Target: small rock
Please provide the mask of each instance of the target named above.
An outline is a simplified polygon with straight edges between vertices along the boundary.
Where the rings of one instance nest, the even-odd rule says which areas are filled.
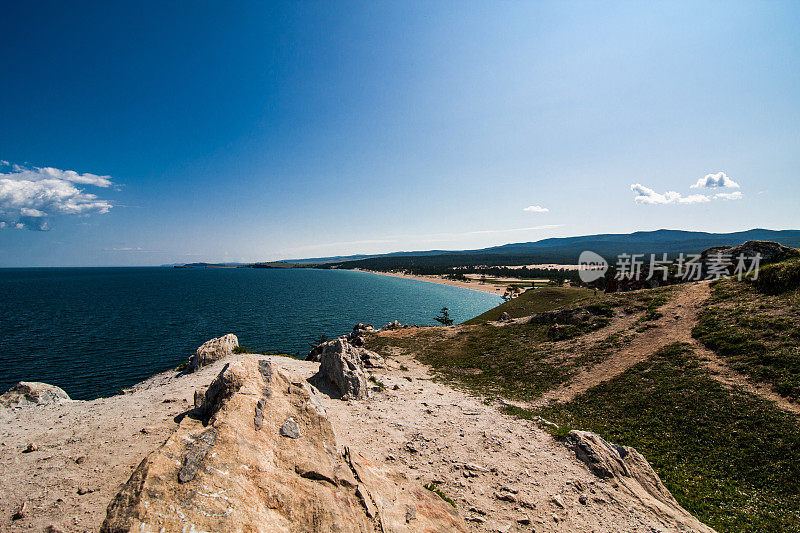
[[[28,505],[27,502],[23,502],[17,510],[12,516],[12,520],[19,520],[24,518],[27,514],[27,509]]]
[[[73,461],[77,464],[83,464],[86,460],[87,458],[84,456],[79,456]]]
[[[561,509],[565,508],[563,501],[559,495],[556,495],[551,498],[551,502]]]
[[[511,503],[516,502],[516,498],[513,494],[505,492],[498,492],[496,493],[495,494],[495,498],[502,501],[513,502]]]
[[[94,492],[94,490],[90,488],[86,487],[81,487],[77,490],[77,494],[79,495],[83,495],[88,494]]]
[[[482,516],[468,516],[464,518],[466,519],[465,520],[472,522],[481,523],[485,523],[487,519]]]
[[[475,507],[471,507],[470,506],[469,511],[475,513],[482,515],[486,515],[487,513],[484,511],[478,508]]]
[[[415,507],[411,506],[407,506],[406,513],[406,523],[410,523],[416,516],[416,511]]]
[[[513,494],[517,494],[518,492],[518,490],[508,486],[504,486],[499,490],[502,492],[508,492]]]
[[[394,386],[393,384],[392,390],[400,390],[400,386],[396,384]]]
[[[474,463],[466,463],[463,467],[467,470],[478,472],[486,472],[490,471],[485,467]]]
[[[63,530],[59,528],[54,525],[50,524],[45,528],[44,532],[47,533],[63,533]]]
[[[28,443],[26,447],[23,451],[23,453],[30,453],[38,450],[38,448],[35,444],[31,443]]]
[[[580,495],[578,499],[579,503],[583,505],[587,505],[588,504],[588,500],[586,496],[584,495]]]
[[[522,525],[529,525],[532,523],[531,522],[530,518],[526,517],[522,517],[524,518],[517,519],[517,522]]]
[[[281,427],[279,432],[281,436],[296,439],[300,437],[300,431],[298,426],[296,422],[292,418],[288,418]]]

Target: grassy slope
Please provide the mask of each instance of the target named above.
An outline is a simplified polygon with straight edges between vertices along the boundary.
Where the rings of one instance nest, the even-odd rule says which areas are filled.
[[[461,327],[455,337],[443,336],[438,329],[422,329],[413,336],[399,337],[373,337],[368,342],[368,347],[384,355],[391,355],[393,349],[399,349],[405,353],[414,354],[419,360],[434,367],[444,377],[483,395],[500,395],[510,398],[530,398],[564,382],[580,367],[603,360],[633,335],[610,335],[602,342],[589,350],[578,350],[572,341],[583,334],[604,327],[614,311],[639,314],[643,320],[656,315],[658,306],[663,305],[672,288],[599,296],[585,299],[594,292],[571,289],[543,289],[529,292],[537,298],[530,299],[531,306],[542,312],[562,307],[588,310],[592,319],[573,325],[564,325],[556,332],[551,331],[549,324],[516,324],[500,327],[481,325]],[[492,310],[496,316],[511,301]],[[547,300],[548,294],[556,299]]]
[[[755,396],[727,389],[712,378],[686,345],[676,344],[664,348],[647,361],[639,364],[613,379],[590,390],[566,405],[554,405],[534,413],[516,410],[522,416],[538,414],[563,426],[594,431],[615,443],[633,446],[648,459],[677,500],[698,518],[721,531],[799,531],[800,526],[800,426],[795,416],[779,410],[771,403]]]
[[[782,395],[796,399],[800,398],[800,300],[798,290],[788,290],[776,295],[762,294],[751,284],[728,279],[714,283],[709,307],[701,313],[698,324],[692,332],[695,337],[728,361],[733,368],[748,375],[752,379],[770,384]]]
[[[465,322],[466,325],[481,324],[487,321],[495,321],[503,311],[508,312],[512,318],[517,318],[543,312],[567,305],[593,296],[593,290],[577,288],[545,287],[526,291],[519,296]]]

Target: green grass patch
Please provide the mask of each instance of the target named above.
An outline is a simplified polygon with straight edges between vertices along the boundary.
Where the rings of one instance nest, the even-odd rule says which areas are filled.
[[[434,328],[424,329],[409,337],[374,337],[367,340],[367,348],[385,356],[395,353],[411,354],[422,362],[433,367],[439,376],[452,383],[457,383],[481,395],[527,398],[534,397],[568,380],[580,366],[597,363],[608,356],[624,342],[622,335],[613,335],[588,349],[578,352],[564,339],[575,339],[588,332],[596,330],[608,324],[609,318],[601,316],[583,322],[554,329],[548,324],[516,324],[499,327],[485,325],[464,327],[454,337],[444,336]]]
[[[496,321],[502,312],[508,312],[512,318],[518,318],[559,308],[585,299],[594,297],[594,291],[587,289],[577,288],[545,287],[526,291],[519,296],[465,322],[466,325],[482,324],[488,321]]]
[[[674,289],[668,288],[601,295],[563,307],[563,289],[555,288],[560,300],[547,305],[539,301],[544,316],[537,317],[537,323],[510,324],[499,327],[484,324],[461,326],[455,336],[443,335],[437,328],[425,328],[408,337],[373,336],[367,340],[367,347],[386,357],[399,353],[413,356],[437,370],[438,375],[451,383],[459,384],[480,395],[525,399],[537,396],[567,381],[581,367],[595,364],[605,359],[630,339],[630,335],[615,334],[579,352],[570,342],[608,325],[617,309],[626,308],[632,313],[644,313],[648,308],[655,309],[667,301]],[[563,318],[583,316],[574,323],[565,323]],[[552,316],[547,316],[550,311],[562,307],[565,313],[558,312]],[[558,328],[551,327],[554,320],[560,324]]]
[[[456,508],[456,504],[454,500],[447,496],[439,487],[439,483],[433,481],[424,485],[424,488],[434,493],[454,508]]]
[[[756,288],[761,292],[765,294],[774,295],[785,293],[789,291],[797,291],[800,287],[800,259],[792,259],[762,267],[759,271],[758,276],[753,282]]]
[[[381,381],[377,379],[374,375],[369,375],[368,380],[378,387],[381,390],[385,390],[386,388],[385,384]]]
[[[693,336],[728,362],[732,368],[747,375],[753,380],[769,384],[780,394],[793,399],[800,399],[800,313],[796,294],[788,293],[773,296],[760,293],[752,284],[731,279],[726,279],[712,284],[712,296],[706,309],[700,313],[697,324],[693,330]]]
[[[650,358],[611,380],[593,388],[569,403],[553,405],[534,412],[519,410],[513,414],[529,418],[539,415],[558,424],[562,432],[572,428],[594,431],[613,443],[632,446],[645,456],[681,505],[704,522],[722,532],[767,531],[800,531],[800,426],[797,417],[782,411],[766,400],[744,393],[727,389],[712,378],[686,344],[673,344],[662,349]]]

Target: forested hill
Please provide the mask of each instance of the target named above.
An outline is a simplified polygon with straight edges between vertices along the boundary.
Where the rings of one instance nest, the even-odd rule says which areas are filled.
[[[608,234],[546,239],[534,242],[516,243],[476,250],[401,252],[371,256],[359,256],[309,259],[301,262],[323,264],[339,268],[358,268],[381,270],[432,267],[449,267],[467,265],[516,265],[549,263],[568,264],[577,264],[579,254],[585,250],[591,250],[613,261],[617,255],[624,253],[667,253],[674,256],[680,253],[698,253],[713,246],[736,245],[749,240],[764,240],[775,241],[790,247],[800,247],[800,230],[779,230],[754,229],[746,231],[729,233],[714,233],[673,230],[661,230],[623,234]]]

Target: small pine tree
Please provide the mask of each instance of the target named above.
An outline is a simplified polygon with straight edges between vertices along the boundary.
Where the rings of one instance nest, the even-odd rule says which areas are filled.
[[[445,326],[449,326],[453,325],[454,321],[449,315],[449,311],[447,307],[443,307],[439,316],[434,317],[435,320]]]

